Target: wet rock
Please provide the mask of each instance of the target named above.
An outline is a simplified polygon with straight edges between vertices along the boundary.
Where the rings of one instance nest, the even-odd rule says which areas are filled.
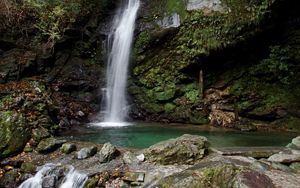
[[[36,166],[32,163],[28,162],[24,162],[23,164],[22,162],[21,169],[22,171],[26,173],[34,173],[36,170]]]
[[[11,155],[16,153],[22,151],[27,142],[30,138],[30,128],[26,122],[26,120],[24,116],[14,111],[7,111],[3,112],[0,112],[0,158],[4,158]]]
[[[208,145],[207,138],[200,136],[186,134],[182,136],[175,139],[172,139],[165,141],[160,142],[144,150],[145,157],[147,162],[166,165],[171,164],[191,164],[196,161],[203,158],[207,149]]]
[[[42,188],[55,188],[56,183],[57,181],[57,177],[54,175],[50,175],[45,177],[44,177],[42,181]]]
[[[36,149],[37,151],[41,153],[45,153],[50,152],[56,149],[62,145],[62,144],[66,142],[66,140],[59,140],[52,137],[48,138],[47,138],[40,141]]]
[[[118,151],[115,146],[110,143],[105,143],[99,152],[99,159],[100,163],[104,163],[109,161],[113,159],[118,155]]]
[[[76,149],[77,149],[75,144],[71,143],[67,143],[63,144],[61,148],[60,148],[62,153],[68,154],[74,151],[76,151]]]
[[[132,152],[128,151],[124,153],[123,156],[123,161],[127,164],[135,164],[139,163],[139,160],[138,159]]]
[[[284,154],[278,153],[280,154],[275,154],[269,157],[268,160],[274,162],[285,163],[300,162],[300,154]]]
[[[95,146],[90,146],[92,147],[87,147],[83,148],[79,151],[77,153],[77,159],[85,159],[94,155],[97,153],[97,147]]]

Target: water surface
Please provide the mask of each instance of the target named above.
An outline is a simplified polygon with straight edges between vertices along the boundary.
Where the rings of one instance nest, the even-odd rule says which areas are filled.
[[[115,145],[119,146],[137,148],[145,148],[160,141],[178,137],[184,134],[190,134],[201,135],[207,137],[212,147],[232,147],[237,146],[241,147],[254,146],[286,146],[296,135],[291,133],[275,132],[243,132],[225,129],[219,129],[206,126],[187,125],[175,124],[169,125],[171,124],[143,123],[136,123],[125,127],[96,127],[90,126],[70,131],[66,136],[68,139],[80,141],[87,141],[101,144],[106,142],[110,142]]]

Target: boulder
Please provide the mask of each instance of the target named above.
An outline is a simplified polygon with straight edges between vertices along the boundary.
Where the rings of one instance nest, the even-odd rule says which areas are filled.
[[[123,156],[123,161],[127,164],[135,164],[139,163],[139,160],[132,152],[128,151],[124,153]]]
[[[30,128],[27,123],[25,117],[17,112],[13,111],[7,111],[5,112],[0,112],[0,158],[4,158],[13,154],[15,154],[23,150],[23,149],[27,142],[30,138]]]
[[[174,188],[193,187],[235,187],[233,188],[241,187],[245,188],[256,187],[264,187],[273,188],[274,186],[271,179],[266,176],[266,175],[245,167],[245,168],[237,166],[233,164],[228,164],[220,162],[206,162],[208,163],[195,165],[194,166],[183,171],[164,178],[155,185],[150,187],[170,187]]]
[[[300,162],[300,154],[289,154],[277,153],[279,154],[275,154],[269,157],[268,160],[273,162],[286,163]]]
[[[79,151],[77,153],[77,159],[85,159],[94,155],[97,153],[97,147],[95,146],[90,146],[92,147],[87,147],[83,148]]]
[[[34,173],[36,169],[36,166],[32,163],[28,162],[24,162],[23,164],[22,162],[21,169],[22,171],[26,173]]]
[[[300,149],[300,136],[297,137],[293,139],[292,140],[292,144],[298,148]]]
[[[175,139],[171,139],[166,141],[163,141],[151,146],[143,151],[147,162],[166,165],[171,164],[191,164],[198,160],[203,158],[208,147],[208,143],[207,138],[200,136],[186,134],[182,136]]]
[[[118,151],[115,146],[110,143],[105,143],[101,149],[99,153],[99,157],[100,163],[104,163],[109,161],[113,159],[117,156],[118,152]]]
[[[76,151],[76,145],[72,143],[67,143],[63,144],[61,148],[60,148],[62,153],[68,154],[74,151]]]
[[[62,144],[66,142],[66,140],[59,140],[52,137],[48,138],[47,138],[40,141],[36,149],[37,151],[41,153],[45,153],[50,152],[56,149],[62,145]]]

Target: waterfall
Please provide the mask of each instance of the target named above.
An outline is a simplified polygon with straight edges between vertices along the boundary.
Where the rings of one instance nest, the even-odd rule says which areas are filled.
[[[140,4],[139,0],[128,0],[125,6],[122,7],[121,11],[118,11],[114,19],[110,34],[108,38],[110,55],[109,53],[106,77],[107,81],[106,87],[105,102],[103,102],[104,106],[100,107],[105,110],[104,122],[97,125],[112,125],[122,123],[127,115],[126,91],[128,68],[133,37],[135,25],[135,21],[138,9]]]
[[[36,175],[28,179],[22,183],[19,187],[20,188],[36,188],[49,187],[70,188],[83,188],[88,178],[88,176],[84,174],[82,174],[75,170],[73,166],[66,166],[68,167],[51,164],[45,164],[36,174]]]

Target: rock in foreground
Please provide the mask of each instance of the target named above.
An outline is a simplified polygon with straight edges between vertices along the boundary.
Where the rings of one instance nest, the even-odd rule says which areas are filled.
[[[171,164],[191,164],[198,160],[203,158],[208,147],[208,143],[207,138],[200,136],[186,134],[182,136],[175,139],[172,139],[165,141],[160,142],[144,150],[145,157],[147,162],[158,164],[166,165]]]

